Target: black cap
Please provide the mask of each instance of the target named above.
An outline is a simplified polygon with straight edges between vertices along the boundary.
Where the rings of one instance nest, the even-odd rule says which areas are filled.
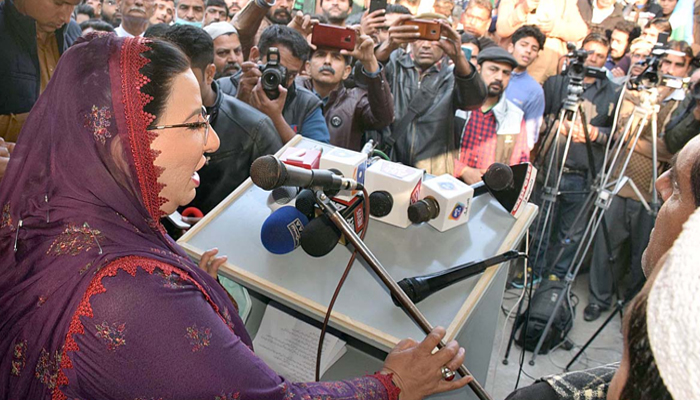
[[[484,61],[489,61],[508,64],[515,68],[519,65],[512,55],[502,48],[498,46],[491,46],[480,51],[477,57],[477,62],[480,66]]]

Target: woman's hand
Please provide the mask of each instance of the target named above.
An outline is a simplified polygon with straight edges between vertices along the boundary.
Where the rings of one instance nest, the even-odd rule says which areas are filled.
[[[420,400],[430,395],[462,388],[471,381],[472,377],[462,378],[456,377],[451,381],[445,380],[442,375],[442,366],[454,371],[462,365],[465,355],[465,350],[455,341],[448,342],[447,346],[432,354],[433,350],[446,334],[445,328],[437,327],[419,344],[413,339],[404,339],[390,352],[385,361],[382,373],[393,373],[393,382],[401,389],[400,400]]]
[[[207,272],[211,276],[216,280],[218,276],[218,270],[220,266],[224,264],[227,260],[227,256],[214,257],[219,251],[216,247],[203,253],[202,257],[199,263],[199,267]]]

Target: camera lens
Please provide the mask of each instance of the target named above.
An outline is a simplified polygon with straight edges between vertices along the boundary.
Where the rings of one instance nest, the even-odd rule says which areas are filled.
[[[280,76],[276,73],[275,72],[277,71],[266,71],[267,73],[263,75],[263,86],[267,88],[277,88],[280,83]]]

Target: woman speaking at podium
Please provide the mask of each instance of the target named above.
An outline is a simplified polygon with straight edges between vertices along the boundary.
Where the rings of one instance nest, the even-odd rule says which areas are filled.
[[[405,339],[388,356],[382,370],[374,375],[336,382],[292,383],[277,375],[254,354],[251,339],[224,289],[205,270],[193,264],[157,221],[193,199],[199,180],[196,171],[205,164],[204,153],[215,152],[220,143],[203,108],[198,83],[184,54],[168,42],[108,35],[82,39],[62,56],[54,75],[28,117],[0,188],[0,399],[277,399],[281,400],[394,399],[411,400],[466,386],[468,379],[449,379],[465,357],[456,341],[434,354],[430,353],[445,333],[438,328],[421,343]]]

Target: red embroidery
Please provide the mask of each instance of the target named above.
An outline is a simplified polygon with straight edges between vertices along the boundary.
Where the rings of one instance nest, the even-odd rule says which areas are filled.
[[[10,211],[10,204],[8,203],[3,206],[2,213],[0,216],[0,229],[7,227],[9,227],[10,232],[15,230],[12,219]]]
[[[36,304],[37,307],[41,307],[47,300],[47,297],[45,296],[39,296],[39,297]]]
[[[107,343],[107,347],[109,351],[114,351],[117,347],[122,346],[126,344],[124,335],[125,327],[125,323],[119,324],[115,323],[111,325],[105,321],[99,325],[95,325],[96,330],[97,328],[96,336],[102,339]]]
[[[56,238],[47,251],[46,255],[70,255],[74,256],[83,251],[89,251],[95,246],[99,247],[99,241],[103,238],[101,231],[95,229],[91,229],[87,223],[83,223],[82,228],[70,223],[67,228]]]
[[[57,384],[57,379],[63,354],[63,350],[58,350],[52,355],[44,349],[42,349],[40,357],[35,370],[35,375],[40,381],[43,384],[49,389],[55,389]]]
[[[144,107],[153,100],[152,96],[142,93],[141,88],[150,82],[149,78],[140,73],[140,69],[150,62],[142,53],[152,50],[148,46],[149,40],[140,37],[126,39],[121,51],[120,66],[122,82],[123,103],[131,151],[144,205],[154,221],[158,221],[164,214],[159,208],[168,200],[158,195],[164,186],[158,179],[164,169],[155,166],[154,161],[160,153],[149,147],[158,134],[145,129],[155,120],[155,116],[144,111]]]
[[[185,335],[189,340],[191,346],[192,344],[192,352],[198,351],[210,345],[211,338],[212,336],[210,328],[198,328],[195,323],[193,326],[186,328],[187,334]]]
[[[95,105],[93,105],[90,113],[85,116],[84,126],[92,131],[95,140],[104,145],[107,138],[113,137],[107,128],[111,126],[111,113],[108,107],[103,107],[99,108]]]
[[[20,342],[15,344],[13,354],[13,358],[11,364],[11,375],[15,376],[19,376],[26,364],[27,342],[26,340]]]
[[[215,400],[239,400],[240,398],[240,392],[237,392],[233,393],[228,393],[230,394],[223,393],[219,396],[215,396]]]
[[[382,374],[378,372],[373,375],[367,376],[369,377],[377,379],[385,388],[388,396],[388,400],[398,400],[401,389],[396,386],[392,381],[393,373],[386,374]]]
[[[103,277],[114,277],[120,269],[135,277],[138,267],[151,274],[155,272],[156,268],[168,274],[177,273],[180,277],[198,288],[220,318],[225,322],[217,306],[202,286],[197,282],[185,271],[162,262],[147,258],[131,256],[113,261],[106,266],[98,268],[99,273],[96,272],[95,276],[89,285],[81,301],[72,317],[61,354],[60,367],[56,381],[56,386],[52,393],[52,400],[67,400],[66,396],[61,392],[60,387],[68,385],[69,382],[64,370],[73,367],[71,360],[67,353],[68,351],[76,352],[80,350],[74,338],[76,334],[84,335],[85,331],[80,317],[94,318],[90,298],[94,295],[106,292],[102,282]]]

